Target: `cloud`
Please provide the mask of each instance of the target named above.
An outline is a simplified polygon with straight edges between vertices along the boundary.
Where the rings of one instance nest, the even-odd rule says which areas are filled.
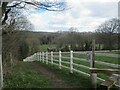
[[[62,31],[68,30],[71,27],[77,27],[80,32],[85,31],[94,31],[99,25],[105,21],[114,17],[117,17],[117,4],[118,0],[65,0],[68,2],[68,6],[72,8],[65,11],[59,12],[54,12],[42,10],[41,9],[37,10],[31,9],[28,13],[29,16],[28,17],[30,21],[34,24],[36,32],[37,31],[49,31],[51,32],[63,30]]]
[[[114,2],[119,2],[119,0],[75,0],[77,1],[71,0],[66,0],[66,1],[70,3],[74,3],[78,2],[76,3],[83,2],[87,3],[94,2],[101,3]]]
[[[118,13],[118,5],[117,7],[118,3],[113,2],[103,3],[99,3],[95,2],[93,3],[85,3],[84,5],[85,7],[90,9],[91,10],[91,14],[94,18],[94,16],[97,17],[101,17],[106,18],[111,17],[109,18],[113,17],[117,17]]]

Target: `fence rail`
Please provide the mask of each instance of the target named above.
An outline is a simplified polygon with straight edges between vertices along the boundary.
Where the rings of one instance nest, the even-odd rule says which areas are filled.
[[[90,72],[88,73],[89,72],[84,72],[76,68],[75,67],[75,66],[89,70],[89,69],[93,67],[91,66],[92,60],[92,56],[91,58],[92,53],[91,51],[85,52],[86,51],[80,52],[74,52],[72,51],[68,52],[64,52],[58,51],[60,52],[40,52],[36,53],[33,55],[29,57],[28,57],[22,61],[39,61],[44,63],[49,64],[49,63],[57,66],[61,69],[61,68],[65,68],[69,70],[70,70],[71,73],[76,72],[84,75],[90,77]],[[95,61],[95,64],[103,65],[108,66],[114,68],[120,68],[120,65],[118,64],[114,64],[101,61]],[[74,54],[82,54],[86,55],[86,58],[79,58],[74,56]],[[120,76],[118,74],[114,74],[114,77],[115,75],[118,79],[118,83],[120,80]],[[96,78],[100,81],[104,81],[104,79],[99,77]],[[80,64],[81,61],[86,63],[89,65],[83,65],[82,63]],[[117,84],[115,85],[120,87],[120,85]],[[102,54],[99,54],[99,56],[101,55],[102,57]],[[64,55],[67,54],[67,56]],[[79,63],[76,62],[78,61]],[[67,67],[66,65],[67,63]]]
[[[95,61],[96,64],[108,66],[114,68],[120,68],[120,65],[118,64],[113,64],[105,62],[99,61]]]
[[[116,58],[120,58],[120,55],[118,54],[110,54],[106,53],[108,54],[104,53],[94,53],[98,56],[104,56]]]

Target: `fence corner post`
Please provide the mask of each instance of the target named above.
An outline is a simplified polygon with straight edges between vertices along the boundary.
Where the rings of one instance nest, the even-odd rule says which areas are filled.
[[[95,73],[91,73],[91,85],[94,90],[98,89],[97,88],[97,74]]]
[[[59,69],[61,69],[61,51],[59,51]]]
[[[73,51],[70,51],[70,72],[73,73]]]
[[[92,51],[90,57],[90,68],[95,68],[95,40],[92,40]],[[91,87],[95,90],[97,89],[97,74],[96,73],[92,73],[90,74],[91,82]]]

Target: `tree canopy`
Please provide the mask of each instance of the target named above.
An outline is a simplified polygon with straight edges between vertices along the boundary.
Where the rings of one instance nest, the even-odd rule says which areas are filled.
[[[61,2],[55,1],[51,2],[48,0],[38,1],[40,2],[33,0],[28,0],[30,1],[24,0],[20,0],[22,1],[15,1],[10,4],[7,2],[3,2],[2,5],[2,15],[3,17],[2,24],[6,24],[5,23],[8,18],[8,15],[10,11],[14,8],[20,9],[24,9],[28,6],[26,5],[31,5],[35,7],[37,9],[42,9],[50,11],[62,11],[66,9],[66,3],[65,2]]]
[[[104,44],[104,47],[110,50],[112,50],[114,43],[118,43],[118,35],[120,32],[120,28],[119,30],[120,24],[120,20],[116,18],[112,18],[114,19],[111,19],[107,21],[106,21],[97,28],[96,31],[97,36],[96,37],[98,42]]]

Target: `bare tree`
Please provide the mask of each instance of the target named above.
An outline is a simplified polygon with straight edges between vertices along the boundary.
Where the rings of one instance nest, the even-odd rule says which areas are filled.
[[[96,31],[97,35],[97,36],[101,42],[103,42],[106,46],[107,49],[112,50],[113,46],[113,44],[116,40],[115,39],[116,35],[119,33],[119,29],[118,28],[120,24],[119,23],[118,24],[119,20],[115,18],[112,19],[107,21],[100,25]]]
[[[42,9],[50,11],[62,11],[66,9],[66,3],[64,2],[60,2],[54,1],[56,2],[50,2],[49,0],[45,0],[40,2],[34,0],[28,1],[23,0],[21,1],[12,2],[12,5],[8,5],[8,2],[3,2],[2,5],[2,16],[4,16],[3,21],[2,19],[2,24],[6,24],[5,23],[8,18],[8,16],[9,12],[13,9],[11,8],[24,9],[25,9],[27,5],[31,5],[36,7],[38,9]]]
[[[50,2],[47,0],[42,1],[44,2],[38,2],[33,0],[29,1],[22,0],[20,1],[15,1],[10,4],[7,2],[3,2],[2,5],[2,28],[3,34],[2,32],[3,38],[2,37],[3,41],[3,48],[2,46],[4,65],[3,63],[4,67],[3,68],[9,70],[5,70],[3,71],[8,71],[3,73],[7,73],[7,72],[11,71],[9,67],[10,65],[11,67],[11,59],[13,64],[18,58],[19,54],[19,52],[20,44],[23,43],[21,39],[23,39],[19,32],[24,30],[31,30],[33,28],[31,24],[27,19],[19,10],[24,9],[25,9],[29,6],[27,5],[35,6],[36,9],[42,9],[50,11],[61,11],[65,10],[66,5],[65,2]],[[26,41],[23,46],[26,46]]]
[[[21,43],[23,43],[20,41],[24,40],[22,37],[21,32],[20,34],[20,30],[28,30],[29,28],[29,31],[31,27],[32,29],[32,25],[29,25],[29,27],[27,27],[29,23],[30,24],[25,17],[21,15],[22,16],[18,16],[17,19],[17,21],[14,21],[8,25],[4,25],[6,26],[2,29],[2,49],[3,53],[2,51],[3,55],[3,69],[5,69],[4,72],[5,75],[8,71],[10,73],[12,68],[9,67],[12,67],[19,59],[20,54],[19,52],[19,48]],[[15,17],[11,19],[14,20],[14,18],[17,18]],[[23,22],[25,23],[22,23]]]

